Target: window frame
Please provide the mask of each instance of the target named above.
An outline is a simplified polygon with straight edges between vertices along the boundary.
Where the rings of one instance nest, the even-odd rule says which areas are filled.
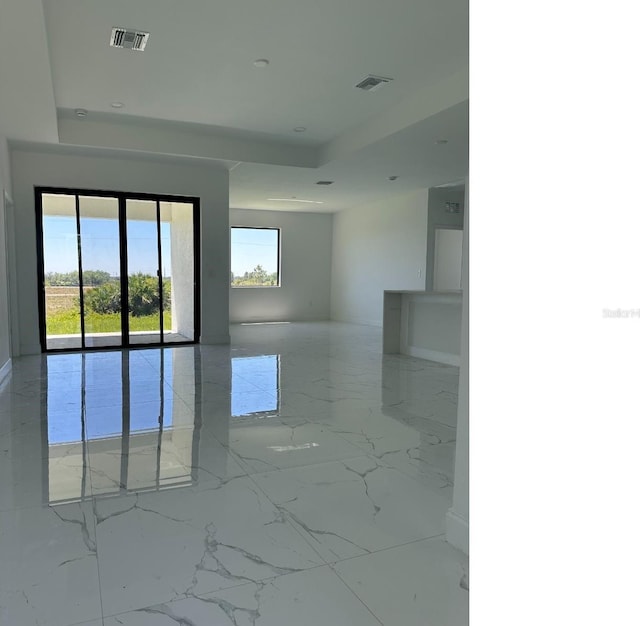
[[[281,244],[282,240],[281,231],[281,227],[271,226],[254,226],[232,225],[230,228],[229,264],[230,274],[233,274],[232,266],[233,250],[232,233],[234,229],[253,230],[269,230],[277,232],[277,257],[276,261],[277,267],[277,285],[233,285],[231,279],[229,285],[231,289],[270,289],[281,288],[282,284],[281,267]]]

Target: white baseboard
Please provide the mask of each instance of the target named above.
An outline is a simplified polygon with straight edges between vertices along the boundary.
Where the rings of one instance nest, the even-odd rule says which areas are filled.
[[[281,318],[271,318],[267,319],[261,318],[230,318],[229,323],[230,325],[253,324],[284,323],[313,322],[326,322],[331,320],[328,317],[315,315],[306,316],[302,315],[303,316],[298,316],[280,319]]]
[[[4,379],[8,376],[11,371],[12,367],[12,360],[11,358],[1,367],[0,368],[0,383],[2,383]]]
[[[446,538],[449,543],[466,554],[469,555],[469,521],[456,513],[450,508],[446,515],[445,525],[446,527]]]
[[[448,353],[422,348],[411,346],[407,346],[406,353],[411,356],[455,366],[460,366],[460,356],[455,354]]]

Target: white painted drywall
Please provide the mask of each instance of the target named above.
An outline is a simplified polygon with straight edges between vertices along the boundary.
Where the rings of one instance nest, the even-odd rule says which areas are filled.
[[[230,215],[230,226],[265,227],[276,227],[281,229],[281,286],[270,288],[230,288],[230,322],[323,320],[329,319],[330,311],[331,258],[332,250],[332,215],[328,214],[232,209]]]
[[[462,312],[461,357],[458,396],[458,403],[453,504],[447,514],[446,527],[446,537],[451,544],[469,554],[469,392],[469,215],[467,202],[464,223],[462,281]],[[468,178],[465,185],[468,191]]]
[[[425,285],[427,221],[428,190],[420,190],[410,194],[352,208],[334,214],[332,271],[331,278],[331,318],[335,320],[381,326],[383,314],[383,290],[423,290]]]
[[[429,192],[426,253],[427,258],[426,289],[430,291],[435,290],[434,281],[435,253],[435,246],[436,228],[441,227],[451,227],[461,229],[463,226],[465,197],[464,186],[431,188]],[[457,202],[460,206],[460,213],[447,213],[446,207],[446,202]]]
[[[426,292],[422,294],[404,294],[402,301],[403,319],[401,333],[401,352],[415,356],[454,365],[459,365],[460,347],[461,309],[461,298],[460,293],[453,293],[447,294]]]
[[[34,186],[48,186],[178,195],[199,197],[201,201],[201,343],[227,343],[229,339],[228,327],[229,225],[228,194],[228,171],[218,165],[155,161],[133,157],[100,157],[38,152],[25,149],[14,149],[11,154],[17,249],[17,291],[20,322],[20,354],[35,354],[40,352],[38,329],[38,298]]]
[[[439,227],[435,229],[434,272],[434,291],[452,291],[461,289],[462,257],[463,231],[458,229]]]
[[[55,93],[54,92],[43,4],[42,0],[1,0],[0,5],[0,133],[12,140],[58,142]]]
[[[71,111],[66,111],[58,119],[60,142],[81,146],[106,147],[125,150],[131,150],[236,161],[265,163],[303,167],[315,167],[318,163],[317,151],[313,147],[289,143],[268,141],[252,138],[231,137],[227,131],[222,133],[218,132],[211,126],[168,125],[151,120],[136,119],[135,126],[129,121],[115,121],[111,118],[92,114],[91,119],[78,120]]]
[[[193,247],[193,206],[189,203],[166,203],[170,207],[171,221],[170,231],[171,241],[171,281],[172,331],[192,340],[194,336],[194,291],[193,282],[195,257]]]
[[[6,230],[8,226],[5,221],[4,199],[3,192],[6,191],[10,198],[11,196],[9,154],[6,138],[0,134],[0,372],[6,371],[6,367],[11,357],[11,351],[9,327],[9,270],[7,262]]]

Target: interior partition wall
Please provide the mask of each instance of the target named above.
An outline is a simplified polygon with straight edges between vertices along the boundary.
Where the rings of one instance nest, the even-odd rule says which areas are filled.
[[[189,197],[51,188],[36,188],[36,217],[38,249],[40,339],[43,352],[173,344],[190,344],[198,342],[200,333],[199,304],[199,199]]]

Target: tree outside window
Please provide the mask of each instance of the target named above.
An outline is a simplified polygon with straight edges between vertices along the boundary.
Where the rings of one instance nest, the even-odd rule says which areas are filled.
[[[274,228],[231,227],[231,286],[235,288],[252,287],[280,287],[280,229]]]

